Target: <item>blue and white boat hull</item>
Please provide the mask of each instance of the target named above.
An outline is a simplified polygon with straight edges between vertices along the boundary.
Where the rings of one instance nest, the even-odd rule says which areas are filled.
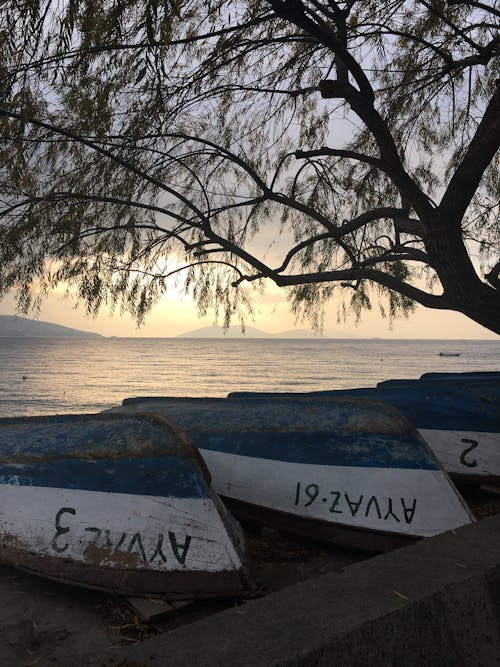
[[[486,484],[500,483],[500,373],[476,374],[426,374],[419,380],[392,380],[379,383],[376,388],[366,388],[285,394],[281,393],[235,393],[228,395],[230,400],[273,398],[299,400],[309,397],[313,399],[340,398],[363,398],[383,401],[392,406],[412,423],[427,443],[445,470],[455,482]]]
[[[354,547],[381,550],[403,545],[415,539],[431,536],[471,522],[473,517],[426,445],[409,423],[390,407],[376,401],[344,399],[311,400],[306,398],[297,400],[158,399],[143,402],[139,399],[126,400],[121,410],[149,412],[167,417],[186,432],[198,448],[211,472],[214,488],[239,516],[256,519],[286,529]]]
[[[434,420],[436,428],[432,428],[433,424],[431,420],[409,415],[423,425],[418,429],[448,473],[457,481],[484,483],[500,483],[500,372],[490,371],[486,372],[436,373],[425,373],[417,380],[402,380],[377,383],[377,389],[384,391],[399,388],[402,393],[411,393],[413,387],[424,392],[427,400],[451,397],[455,402],[456,410],[446,406],[439,418]]]
[[[164,420],[150,416],[81,415],[73,416],[0,420],[0,561],[66,582],[133,595],[159,595],[166,597],[226,596],[243,593],[249,584],[241,531],[210,487],[203,463],[194,448]]]

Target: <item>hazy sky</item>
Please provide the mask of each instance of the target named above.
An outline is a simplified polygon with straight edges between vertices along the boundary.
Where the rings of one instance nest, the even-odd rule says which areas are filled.
[[[196,328],[213,324],[213,317],[198,319],[195,306],[188,297],[177,295],[167,296],[153,309],[144,326],[138,330],[131,317],[117,314],[111,317],[104,312],[94,319],[85,316],[83,307],[75,308],[75,303],[54,294],[46,300],[37,319],[111,336],[171,337]],[[476,339],[497,340],[498,336],[457,313],[433,310],[418,307],[416,313],[406,320],[397,320],[390,330],[388,321],[381,318],[377,309],[364,315],[361,323],[357,327],[352,319],[340,325],[336,321],[336,307],[333,303],[327,311],[325,328],[330,335],[347,338],[352,337],[411,338]],[[255,320],[246,322],[250,326],[274,333],[294,328],[294,319],[282,294],[277,288],[270,288],[255,309]],[[0,315],[15,315],[15,304],[13,298],[7,298],[0,302]],[[310,328],[307,323],[299,323],[297,328]]]

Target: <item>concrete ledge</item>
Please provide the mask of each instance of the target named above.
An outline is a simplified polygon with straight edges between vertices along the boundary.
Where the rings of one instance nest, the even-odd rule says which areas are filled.
[[[288,588],[280,592],[221,613],[126,649],[95,656],[69,659],[67,664],[94,667],[105,665],[192,667],[310,666],[394,666],[433,665],[456,667],[500,665],[500,514],[472,525],[351,566],[341,573],[325,575]]]

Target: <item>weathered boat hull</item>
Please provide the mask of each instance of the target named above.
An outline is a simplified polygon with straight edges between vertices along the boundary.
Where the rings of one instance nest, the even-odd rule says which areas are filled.
[[[469,385],[475,383],[500,383],[500,371],[475,371],[473,372],[430,372],[423,374],[417,379],[403,379],[387,380],[377,383],[377,387],[382,387],[394,384],[401,384],[421,382],[434,382],[457,383],[463,385]]]
[[[295,400],[309,396],[315,398],[353,397],[380,400],[392,405],[413,424],[425,440],[447,473],[458,483],[500,484],[500,432],[499,385],[491,378],[457,378],[448,383],[443,377],[432,380],[400,380],[381,383],[375,388],[367,388],[286,394],[274,393],[234,393],[229,395],[230,399],[273,397]]]
[[[240,595],[250,586],[241,532],[211,488],[205,466],[192,445],[163,419],[151,416],[79,415],[71,416],[0,420],[0,561],[51,578],[75,584],[133,595],[160,595],[164,597],[194,597]]]
[[[473,395],[482,403],[494,407],[498,416],[500,409],[500,372],[496,371],[484,371],[480,372],[446,373],[428,373],[424,374],[418,379],[402,379],[382,381],[377,384],[377,388],[384,389],[410,385],[424,387],[428,385],[431,388],[441,387],[445,392],[451,390],[460,390],[466,395]],[[500,419],[497,416],[497,425]]]
[[[380,551],[392,548],[469,523],[474,519],[424,442],[409,423],[390,407],[376,401],[351,399],[295,400],[160,399],[145,401],[125,400],[121,410],[133,412],[138,410],[166,416],[186,432],[199,449],[212,475],[214,488],[238,515],[303,534],[350,546]]]
[[[379,389],[395,388],[411,384],[416,386],[428,396],[455,396],[460,393],[456,402],[462,414],[445,413],[444,422],[442,417],[435,429],[428,420],[425,427],[419,430],[447,471],[457,482],[486,484],[500,484],[500,372],[490,371],[476,372],[448,373],[425,373],[417,380],[402,380],[377,383]],[[407,387],[403,391],[408,392]]]

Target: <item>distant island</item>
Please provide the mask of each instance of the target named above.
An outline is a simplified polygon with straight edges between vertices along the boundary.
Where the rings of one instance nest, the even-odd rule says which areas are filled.
[[[339,336],[333,336],[328,332],[322,336],[317,335],[306,329],[294,329],[276,333],[269,333],[247,325],[243,333],[240,326],[230,326],[226,331],[220,326],[207,326],[180,334],[175,338],[240,338],[253,339],[257,338],[262,339],[327,339],[336,338]],[[342,335],[342,338],[355,338],[360,337],[350,333]]]
[[[0,315],[0,337],[32,338],[51,337],[90,337],[92,338],[103,337],[99,334],[75,329],[51,323],[34,320],[18,316]]]

